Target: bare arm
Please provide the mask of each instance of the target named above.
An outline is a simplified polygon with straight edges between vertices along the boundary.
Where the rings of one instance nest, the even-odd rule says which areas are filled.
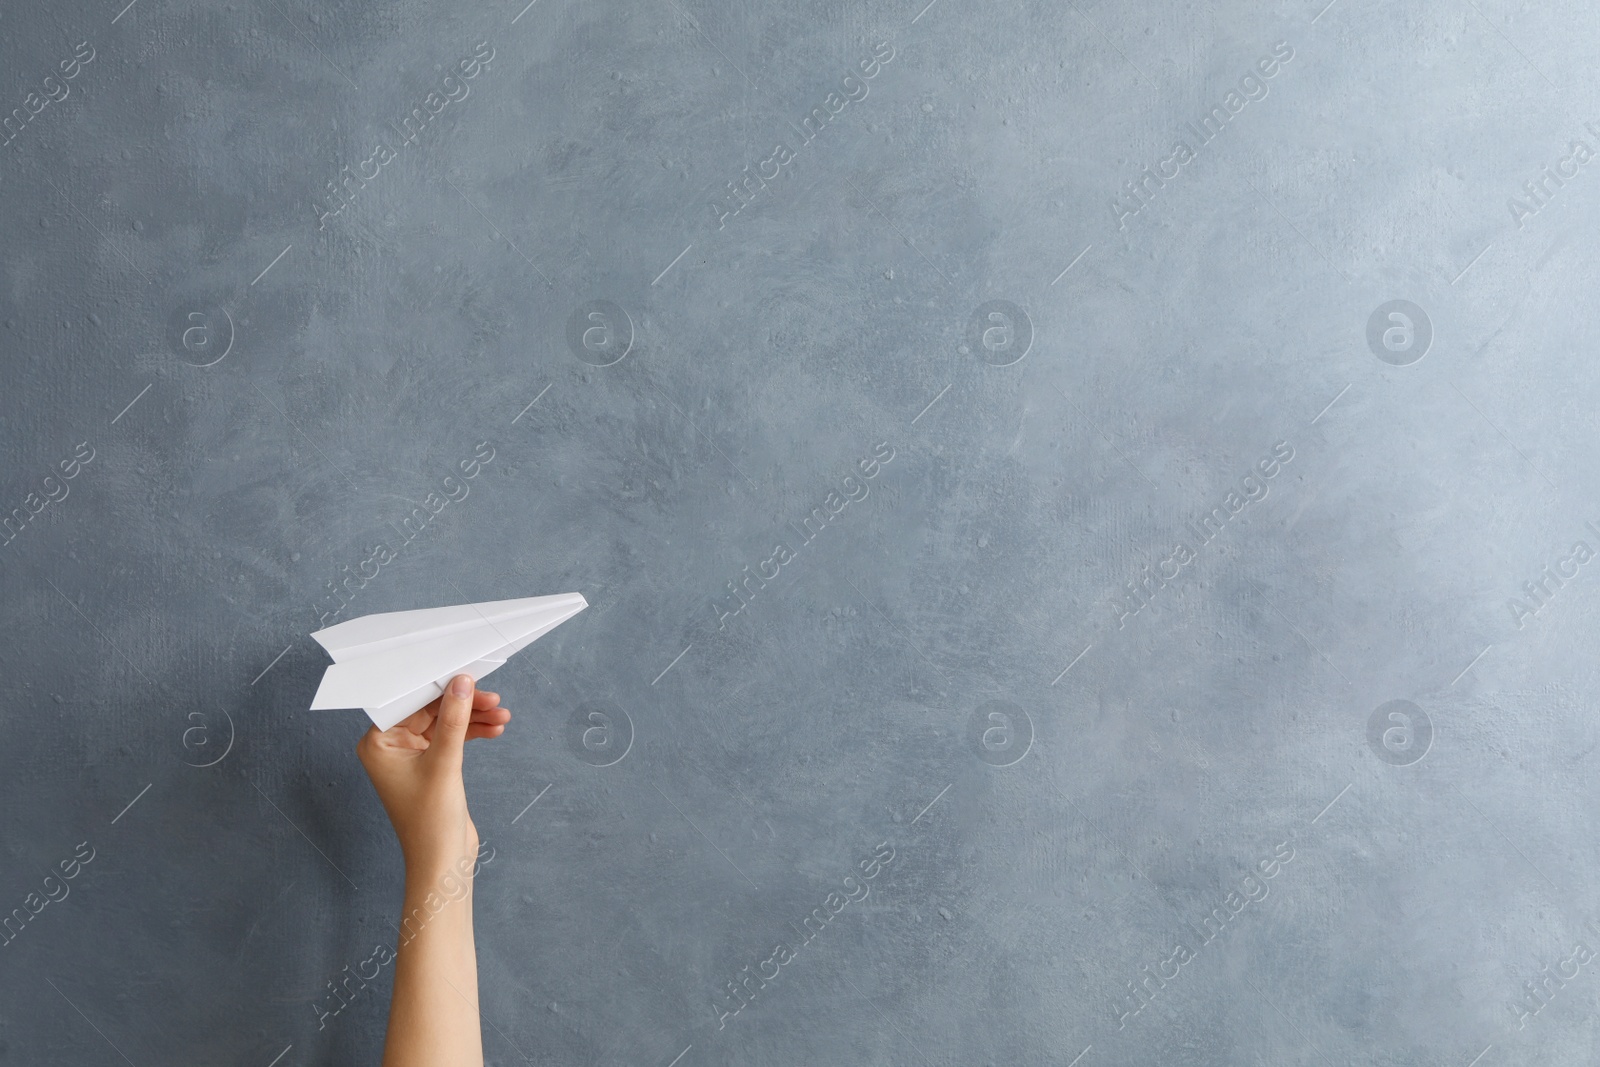
[[[498,694],[475,690],[472,677],[460,674],[444,696],[386,732],[371,728],[358,744],[358,754],[394,826],[406,862],[405,890],[383,1067],[482,1067],[483,1058],[472,911],[473,874],[480,838],[467,810],[462,773],[463,747],[466,739],[499,737],[511,713],[498,705]]]
[[[458,900],[442,900],[439,883],[454,872],[414,871],[408,864],[399,951],[397,956],[383,1067],[480,1067],[483,1063],[470,877],[466,881],[467,893]],[[429,912],[430,896],[437,913]]]

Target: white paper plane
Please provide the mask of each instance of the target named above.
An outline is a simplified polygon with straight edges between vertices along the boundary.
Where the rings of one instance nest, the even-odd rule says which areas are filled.
[[[454,675],[468,673],[479,679],[501,666],[507,658],[589,606],[580,593],[544,596],[365,615],[311,633],[336,662],[327,668],[311,705],[312,710],[361,707],[379,729],[386,730],[440,696]]]

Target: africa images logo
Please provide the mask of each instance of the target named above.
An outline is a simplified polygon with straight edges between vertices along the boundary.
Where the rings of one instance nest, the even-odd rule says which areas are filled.
[[[472,91],[467,82],[488,70],[496,51],[486,42],[480,42],[472,54],[460,61],[450,74],[444,75],[437,90],[429,91],[420,105],[415,105],[398,124],[390,123],[398,139],[399,150],[413,143],[433,118],[441,114],[449,104],[464,101]],[[370,156],[356,164],[357,173],[352,173],[349,165],[342,167],[337,179],[326,182],[326,204],[313,204],[319,230],[326,228],[328,220],[348,207],[356,194],[379,176],[383,167],[398,158],[398,151],[380,138]]]
[[[1141,565],[1142,577],[1126,581],[1116,599],[1108,602],[1116,616],[1117,628],[1123,629],[1127,619],[1150,605],[1156,594],[1179,576],[1198,556],[1198,551],[1217,537],[1229,521],[1252,503],[1264,498],[1270,490],[1267,481],[1275,477],[1295,456],[1294,448],[1286,441],[1279,441],[1273,447],[1271,455],[1260,459],[1253,470],[1241,477],[1238,490],[1230,488],[1221,502],[1189,524],[1188,531],[1196,546],[1192,548],[1184,539],[1176,541],[1171,551],[1158,562],[1153,574],[1149,564]],[[1170,575],[1164,570],[1169,564],[1175,568]]]
[[[872,891],[866,883],[883,871],[895,859],[895,850],[887,840],[876,845],[872,855],[858,862],[861,876],[847,875],[842,879],[843,893],[831,890],[822,902],[802,919],[800,927],[791,926],[797,933],[803,928],[807,936],[791,945],[783,941],[777,942],[766,957],[758,962],[756,974],[747,964],[742,968],[737,979],[724,983],[729,995],[729,1006],[713,1002],[712,1007],[717,1016],[719,1031],[725,1027],[726,1021],[750,1005],[765,986],[779,977],[783,968],[795,960],[799,950],[809,944],[849,903],[865,901]]]
[[[1127,1019],[1141,1013],[1161,990],[1181,975],[1183,967],[1196,958],[1198,950],[1217,938],[1251,903],[1265,900],[1271,891],[1267,882],[1278,875],[1297,853],[1287,840],[1276,845],[1272,854],[1258,860],[1256,867],[1240,879],[1239,888],[1228,891],[1222,904],[1216,906],[1202,918],[1199,927],[1190,926],[1195,948],[1182,937],[1175,938],[1170,953],[1158,961],[1153,971],[1149,964],[1142,966],[1138,977],[1126,983],[1127,992],[1114,995],[1111,1011],[1119,1030],[1125,1028]]]
[[[872,47],[872,54],[858,62],[859,76],[853,71],[843,76],[839,85],[843,92],[831,91],[801,121],[804,139],[798,142],[800,149],[810,145],[834,117],[840,114],[849,103],[864,100],[870,91],[868,84],[895,55],[895,48],[887,42],[880,42]],[[784,173],[783,168],[797,159],[797,152],[782,141],[775,143],[771,155],[757,163],[756,174],[752,177],[749,164],[744,165],[739,179],[727,183],[727,194],[709,204],[718,230],[724,229],[728,218],[738,214],[754,200],[755,196]]]
[[[1238,89],[1228,91],[1220,104],[1215,105],[1200,120],[1198,126],[1191,122],[1185,125],[1201,149],[1222,133],[1233,117],[1243,111],[1247,103],[1265,99],[1269,92],[1267,81],[1277,75],[1294,56],[1294,49],[1285,41],[1279,41],[1270,54],[1257,60],[1254,71],[1248,72],[1239,79]],[[1197,158],[1196,148],[1182,137],[1175,141],[1167,158],[1158,161],[1154,171],[1148,165],[1141,168],[1139,179],[1125,182],[1126,203],[1121,194],[1111,197],[1110,205],[1118,229],[1126,231],[1128,217],[1138,214],[1149,203],[1155,192],[1180,176],[1183,168]]]

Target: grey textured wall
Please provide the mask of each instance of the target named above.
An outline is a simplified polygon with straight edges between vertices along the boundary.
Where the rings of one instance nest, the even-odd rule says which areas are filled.
[[[494,1065],[1497,1065],[1589,1063],[1600,1029],[1593,638],[1600,615],[1594,287],[1600,200],[1599,28],[1587,4],[1493,0],[1178,3],[486,2],[26,2],[0,11],[0,310],[5,738],[0,747],[0,1061],[22,1064],[344,1064],[377,1062],[390,976],[341,1004],[328,988],[393,941],[401,868],[386,820],[353,754],[363,715],[305,710],[327,660],[308,632],[368,612],[581,590],[593,606],[492,678],[517,716],[504,739],[470,748],[468,794],[492,858],[478,875],[477,916],[487,1056]]]

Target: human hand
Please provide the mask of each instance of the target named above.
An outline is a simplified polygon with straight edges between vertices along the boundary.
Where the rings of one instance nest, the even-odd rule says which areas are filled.
[[[508,709],[498,706],[499,694],[475,689],[475,681],[469,674],[456,675],[445,694],[386,731],[373,725],[357,744],[357,753],[391,821],[402,850],[408,873],[441,874],[463,856],[476,856],[480,840],[467,808],[462,770],[465,740],[499,737],[512,716]]]

